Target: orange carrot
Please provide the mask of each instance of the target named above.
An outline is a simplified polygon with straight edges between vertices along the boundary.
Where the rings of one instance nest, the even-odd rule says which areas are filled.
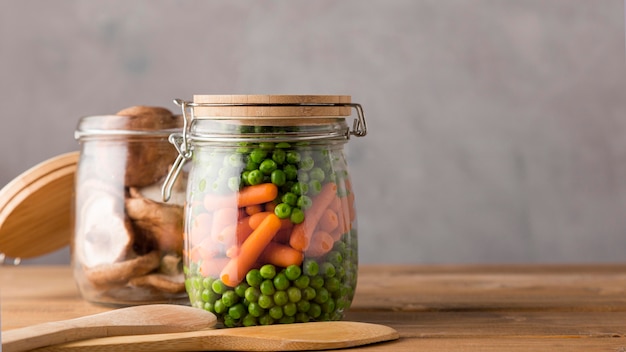
[[[222,208],[233,208],[237,206],[237,194],[235,193],[224,195],[209,194],[204,195],[203,204],[204,208],[208,211],[213,211]]]
[[[264,207],[266,212],[271,212],[273,213],[277,204],[274,202],[268,202],[267,204],[266,202]]]
[[[238,194],[238,198],[237,203],[239,207],[243,207],[270,202],[276,198],[278,194],[278,188],[275,184],[271,183],[264,183],[256,185],[248,186],[241,189]]]
[[[213,258],[203,261],[200,266],[199,270],[201,274],[205,277],[216,277],[223,269],[229,259],[221,257],[219,258]]]
[[[228,226],[232,224],[236,224],[239,214],[238,208],[222,208],[215,211],[213,217],[213,221],[211,231],[211,235],[215,241],[222,243],[227,243],[227,241],[232,240],[234,244],[234,238],[222,237],[222,231]]]
[[[224,240],[222,242],[231,243],[235,243],[238,245],[244,242],[247,237],[252,233],[253,229],[250,225],[250,217],[244,217],[238,221],[234,224],[230,224],[223,229],[218,237]]]
[[[267,212],[259,212],[249,217],[249,225],[252,229],[256,229],[266,217],[273,213]]]
[[[221,272],[220,277],[223,283],[230,287],[234,287],[242,281],[245,277],[246,273],[250,270],[266,247],[271,241],[281,227],[281,220],[274,214],[269,214],[244,242],[240,247],[238,256],[230,260],[226,265]]]
[[[289,246],[280,244],[275,242],[269,243],[261,255],[261,261],[267,263],[273,264],[273,265],[286,268],[290,265],[300,265],[304,259],[303,253],[294,249]]]
[[[191,227],[189,231],[189,235],[187,238],[191,246],[195,246],[201,242],[205,237],[210,235],[211,228],[212,224],[212,215],[209,213],[201,213],[196,215],[192,222]]]
[[[350,221],[354,221],[356,217],[355,204],[355,197],[350,179],[346,179],[345,182],[345,187],[347,192],[348,192],[347,196],[348,202],[348,209],[350,216]]]
[[[260,204],[256,204],[254,205],[250,205],[245,207],[245,213],[250,216],[252,215],[263,211],[263,206]]]
[[[332,249],[334,244],[334,240],[330,234],[326,231],[318,230],[313,234],[309,248],[305,251],[307,256],[315,257],[319,257],[327,253]]]
[[[337,190],[337,184],[330,182],[324,185],[320,193],[314,197],[311,207],[305,212],[305,220],[301,223],[294,226],[290,240],[290,244],[295,250],[305,251],[309,246],[313,234],[324,212],[335,198]]]
[[[320,229],[330,233],[331,232],[336,228],[338,227],[339,223],[339,221],[337,213],[329,208],[324,211],[321,218],[320,217],[319,227]]]

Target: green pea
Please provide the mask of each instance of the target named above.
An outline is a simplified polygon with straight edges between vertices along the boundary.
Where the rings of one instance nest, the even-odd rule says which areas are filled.
[[[203,302],[207,302],[214,301],[216,298],[217,300],[217,294],[216,294],[211,290],[207,289],[203,289],[201,295],[201,299]]]
[[[211,285],[213,291],[218,294],[222,294],[227,290],[227,286],[220,280],[216,280],[212,283],[212,287]]]
[[[221,314],[225,312],[226,312],[227,308],[226,305],[224,305],[221,299],[219,299],[214,302],[214,306],[213,307],[216,314]]]
[[[296,180],[298,176],[298,170],[296,166],[292,164],[288,164],[283,167],[283,171],[285,172],[286,178],[288,180]]]
[[[335,301],[331,298],[330,298],[321,304],[322,312],[327,313],[331,313],[334,311],[335,311],[336,306]]]
[[[241,178],[236,176],[231,176],[233,177],[229,177],[227,182],[228,186],[229,189],[234,192],[239,190],[240,188],[241,182]]]
[[[275,292],[276,291],[272,281],[273,280],[267,279],[263,281],[260,286],[260,290],[263,295],[273,295]]]
[[[234,290],[237,295],[242,298],[246,297],[245,296],[245,292],[250,286],[245,282],[243,282],[236,286]]]
[[[268,309],[274,306],[273,296],[263,295],[259,297],[258,302],[257,302],[260,307],[264,309]]]
[[[259,164],[265,159],[267,155],[267,151],[266,151],[262,149],[254,149],[250,154],[249,156],[250,160],[251,160],[256,163]]]
[[[314,166],[315,163],[313,158],[310,156],[303,156],[300,162],[300,169],[306,171],[307,171],[311,170]]]
[[[206,277],[202,279],[202,286],[205,288],[211,288],[211,285],[214,280],[214,279],[210,277]]]
[[[325,280],[324,288],[330,292],[335,292],[339,290],[341,285],[341,282],[336,277],[332,277]]]
[[[300,301],[296,303],[296,305],[298,312],[307,312],[310,308],[310,301],[308,300],[300,300]]]
[[[210,312],[214,313],[214,303],[212,302],[207,302],[203,304],[202,309],[203,309]]]
[[[330,295],[328,291],[323,287],[320,288],[316,290],[316,295],[314,299],[315,302],[319,304],[321,304],[325,302],[329,299]]]
[[[239,304],[234,305],[228,309],[228,315],[234,319],[238,320],[239,319],[240,319],[246,314],[247,310],[245,306],[241,303],[237,303]]]
[[[286,219],[290,217],[291,216],[292,208],[289,204],[285,203],[280,203],[274,208],[274,212],[277,217],[281,219]]]
[[[237,325],[237,321],[233,318],[228,315],[227,315],[223,317],[224,323],[223,321],[224,326],[229,327],[234,327]]]
[[[255,287],[250,287],[246,289],[244,297],[247,301],[252,302],[257,302],[260,296],[261,296],[261,292],[259,288]]]
[[[283,311],[282,307],[278,306],[273,306],[275,307],[270,308],[268,313],[273,319],[277,320],[283,317]]]
[[[329,252],[326,256],[326,261],[327,261],[337,267],[341,266],[343,263],[343,257],[340,251],[333,249],[333,250]]]
[[[289,316],[285,315],[280,319],[279,318],[278,323],[281,324],[291,324],[295,322],[296,320],[294,316]]]
[[[297,182],[292,186],[291,191],[291,192],[299,196],[308,193],[309,187],[309,186],[307,183]]]
[[[253,316],[258,318],[259,317],[265,313],[265,310],[261,307],[259,303],[255,302],[250,302],[250,303],[247,308],[249,313]]]
[[[234,153],[227,156],[224,164],[234,168],[241,168],[244,164],[242,159],[242,155],[237,153]]]
[[[274,160],[270,159],[266,159],[261,162],[259,166],[259,170],[264,174],[266,175],[270,175],[273,171],[277,169],[277,164]]]
[[[328,278],[333,277],[335,276],[336,272],[336,270],[333,264],[329,262],[325,262],[321,264],[320,269],[320,273],[326,277]]]
[[[285,316],[291,316],[289,317],[295,316],[298,311],[297,308],[296,304],[292,302],[289,302],[283,306],[283,312]]]
[[[229,291],[224,292],[221,298],[222,303],[227,307],[230,307],[236,304],[239,300],[239,296],[232,290],[227,290]]]
[[[280,142],[275,145],[275,148],[284,149],[290,148],[292,146],[289,143],[285,142]]]
[[[301,269],[298,265],[292,264],[285,268],[285,274],[286,276],[289,280],[293,281],[299,278],[301,274]]]
[[[297,278],[294,282],[294,284],[297,288],[302,289],[303,289],[309,286],[310,281],[310,277],[305,275],[301,275],[301,276]]]
[[[310,208],[311,207],[313,202],[311,198],[309,196],[303,195],[299,197],[298,196],[297,205],[300,209],[301,209],[305,210]]]
[[[242,325],[248,327],[257,325],[257,320],[255,316],[251,314],[247,314],[242,320]]]
[[[260,273],[260,269],[251,269],[246,275],[246,282],[251,286],[256,287],[258,288],[263,280],[263,278]]]
[[[274,286],[276,290],[283,291],[287,289],[290,285],[289,279],[287,277],[284,272],[280,272],[274,277],[273,282]]]
[[[310,319],[309,315],[305,312],[299,312],[295,317],[297,322],[305,323],[310,321]]]
[[[301,160],[301,155],[299,152],[292,150],[290,150],[286,152],[286,159],[287,163],[292,164],[298,164]]]
[[[304,220],[304,212],[299,208],[292,208],[291,216],[290,217],[290,221],[294,223],[295,224],[299,224],[303,222]]]
[[[263,174],[260,170],[256,169],[258,170],[253,170],[249,172],[247,176],[247,180],[248,184],[252,185],[256,185],[262,183],[263,181]]]
[[[296,206],[298,198],[299,197],[295,194],[291,192],[286,192],[281,198],[282,202],[287,204],[293,207],[294,206]]]
[[[298,170],[297,175],[298,182],[307,183],[310,181],[309,173],[303,170]]]
[[[203,179],[199,182],[198,187],[198,188],[200,192],[204,192],[205,191],[207,182],[206,179]]]
[[[273,298],[275,305],[280,306],[282,306],[289,302],[289,300],[288,295],[286,291],[276,291],[273,296]]]
[[[270,142],[261,142],[260,141],[259,146],[261,149],[270,150],[274,148],[274,143]]]
[[[305,274],[312,277],[318,274],[319,272],[319,265],[315,260],[311,259],[306,259],[303,264],[303,270],[304,274]]]
[[[316,303],[311,303],[310,309],[309,309],[307,313],[313,318],[318,318],[322,314],[322,310],[320,305]]]
[[[287,289],[287,293],[288,299],[291,302],[295,303],[300,301],[302,297],[302,291],[298,288],[294,286],[292,286]]]
[[[309,185],[309,193],[312,195],[316,195],[320,193],[322,189],[322,185],[320,181],[316,180],[311,180],[308,185]]]
[[[260,325],[271,325],[274,323],[274,319],[268,314],[264,314],[263,316],[259,317],[258,321]]]
[[[310,170],[309,175],[311,179],[312,180],[316,180],[320,182],[324,181],[325,177],[325,172],[319,167],[314,167]]]
[[[309,301],[315,298],[316,294],[316,290],[312,287],[309,286],[309,287],[304,288],[302,291],[302,298],[305,300]]]
[[[318,289],[322,288],[324,284],[324,279],[323,277],[318,275],[318,276],[311,277],[310,287],[311,287],[317,290]]]
[[[274,265],[270,264],[265,264],[259,269],[261,277],[265,279],[273,279],[276,274],[276,269]]]
[[[250,158],[249,158],[244,169],[246,171],[252,171],[259,168],[259,163],[255,162]]]
[[[282,186],[286,183],[287,179],[286,175],[284,171],[279,169],[275,169],[277,170],[272,171],[270,176],[271,182],[277,186]]]
[[[286,152],[282,149],[275,149],[272,154],[272,160],[276,162],[278,165],[282,165],[285,162],[286,158]]]

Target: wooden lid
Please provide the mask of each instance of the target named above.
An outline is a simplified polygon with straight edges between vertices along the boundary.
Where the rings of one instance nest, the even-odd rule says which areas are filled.
[[[351,104],[351,97],[343,95],[194,95],[193,103],[201,105],[194,107],[194,114],[196,118],[211,117],[279,117],[283,118],[300,117],[343,117],[351,115],[351,106],[342,104]],[[278,104],[274,106],[267,106],[267,104]],[[209,104],[219,104],[216,106],[209,106]],[[244,106],[235,106],[239,104],[244,104]]]

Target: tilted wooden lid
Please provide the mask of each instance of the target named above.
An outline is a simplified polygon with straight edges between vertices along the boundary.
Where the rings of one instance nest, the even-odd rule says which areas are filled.
[[[199,118],[206,117],[284,117],[343,117],[351,115],[351,106],[346,104],[351,104],[351,97],[344,95],[194,95],[193,103],[201,105],[194,107],[194,115]],[[212,107],[208,104],[220,104]],[[245,104],[242,106],[235,106],[238,104]]]

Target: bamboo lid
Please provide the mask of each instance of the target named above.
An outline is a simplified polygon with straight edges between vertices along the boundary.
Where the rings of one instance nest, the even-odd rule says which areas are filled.
[[[303,117],[345,117],[351,115],[351,96],[341,95],[194,95],[193,99],[195,116],[199,118],[206,117],[278,117],[282,118]]]

